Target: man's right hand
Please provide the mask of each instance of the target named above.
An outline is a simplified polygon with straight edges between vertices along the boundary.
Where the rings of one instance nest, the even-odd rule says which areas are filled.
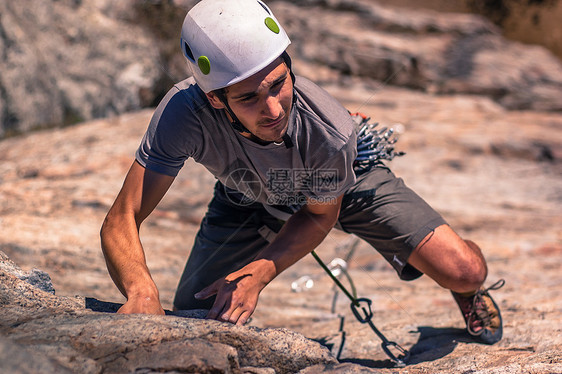
[[[165,313],[158,299],[153,298],[149,297],[131,297],[116,313],[125,314],[149,314],[164,315]]]

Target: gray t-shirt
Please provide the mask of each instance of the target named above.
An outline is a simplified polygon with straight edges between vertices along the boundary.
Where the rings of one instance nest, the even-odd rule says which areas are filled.
[[[175,177],[189,156],[205,167],[226,186],[243,194],[244,199],[236,202],[240,204],[257,202],[267,205],[293,206],[293,211],[304,204],[305,200],[322,202],[338,197],[356,182],[352,164],[356,157],[356,135],[354,122],[346,109],[329,94],[307,79],[298,76],[295,86],[295,99],[291,113],[287,133],[294,145],[290,147],[273,143],[260,145],[244,137],[232,127],[224,111],[215,109],[211,106],[202,90],[189,78],[175,85],[167,94],[157,108],[136,154],[137,161],[148,169]]]

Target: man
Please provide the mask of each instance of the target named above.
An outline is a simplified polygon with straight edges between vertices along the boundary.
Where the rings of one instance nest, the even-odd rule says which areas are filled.
[[[188,156],[203,165],[219,179],[179,284],[174,302],[175,309],[209,308],[208,318],[244,325],[254,311],[260,291],[280,273],[314,249],[335,226],[367,241],[389,261],[403,280],[410,280],[426,274],[443,287],[452,291],[466,320],[468,331],[484,343],[492,344],[501,339],[502,327],[498,308],[482,285],[487,275],[486,263],[477,244],[460,238],[436,212],[385,167],[376,167],[359,174],[352,167],[357,155],[356,126],[346,109],[323,90],[302,77],[294,78],[286,49],[291,42],[268,7],[259,0],[203,0],[189,11],[182,28],[182,48],[193,76],[175,85],[158,106],[119,194],[104,222],[101,232],[102,246],[110,275],[127,300],[119,313],[163,313],[156,286],[147,267],[138,232],[141,224],[165,194]]]

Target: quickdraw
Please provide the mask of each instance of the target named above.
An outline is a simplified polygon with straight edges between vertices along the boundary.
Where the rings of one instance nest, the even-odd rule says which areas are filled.
[[[365,298],[358,298],[355,294],[355,289],[351,280],[351,278],[347,273],[347,276],[353,287],[353,293],[347,290],[345,286],[341,283],[337,277],[324,263],[316,253],[315,251],[310,252],[314,258],[346,296],[350,299],[351,303],[350,306],[353,313],[357,320],[361,323],[368,324],[375,333],[382,341],[381,346],[386,355],[399,367],[405,367],[410,355],[409,351],[405,349],[395,342],[388,340],[377,328],[372,321],[373,313],[371,309],[372,300]],[[395,349],[398,354],[394,354],[391,350],[391,348]],[[341,353],[344,340],[338,354]]]
[[[374,166],[383,164],[381,160],[391,160],[395,157],[404,155],[404,152],[395,152],[394,145],[397,142],[399,134],[403,131],[403,126],[400,124],[395,125],[395,128],[390,128],[384,127],[376,130],[378,123],[369,123],[371,119],[365,115],[360,113],[350,113],[356,125],[357,131],[357,156],[353,164],[356,175],[360,175],[368,171]]]

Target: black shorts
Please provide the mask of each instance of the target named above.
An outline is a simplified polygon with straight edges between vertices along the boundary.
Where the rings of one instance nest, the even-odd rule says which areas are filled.
[[[360,176],[355,184],[344,196],[339,219],[336,227],[346,232],[354,234],[369,243],[394,267],[401,279],[410,280],[418,278],[422,273],[407,263],[409,256],[421,241],[436,228],[446,223],[442,217],[388,169],[384,167],[377,167]],[[210,309],[215,299],[197,300],[192,296],[216,280],[246,265],[272,240],[271,234],[279,231],[283,223],[266,211],[262,204],[256,203],[245,205],[234,204],[226,194],[229,193],[219,181],[215,187],[215,193],[196,237],[194,245],[179,283],[174,302],[176,309]]]
[[[406,280],[412,280],[420,277],[422,273],[407,263],[409,256],[422,240],[439,226],[446,224],[445,220],[418,195],[404,184],[403,180],[395,176],[388,168],[378,167],[359,177],[354,186],[348,191],[344,197],[338,223],[339,227],[346,232],[352,233],[369,243],[373,247],[394,267],[401,279]]]

